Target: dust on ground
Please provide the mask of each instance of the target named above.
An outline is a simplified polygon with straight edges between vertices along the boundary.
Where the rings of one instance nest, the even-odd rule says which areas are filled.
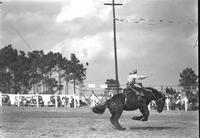
[[[131,120],[132,117],[136,115],[140,115],[139,110],[133,111],[124,111],[120,119],[120,122],[123,127],[126,127],[127,130],[121,131],[114,129],[109,120],[110,116],[111,116],[108,110],[108,108],[103,115],[94,114],[89,107],[85,107],[73,109],[67,108],[57,108],[43,107],[39,108],[33,107],[13,107],[5,106],[0,108],[0,136],[5,137],[19,138],[23,137],[32,138],[36,137],[47,138],[51,137],[88,138],[141,138],[151,137],[154,138],[159,137],[166,138],[170,137],[181,138],[185,137],[190,138],[199,138],[199,120],[197,111],[167,111],[165,110],[161,113],[156,112],[155,110],[151,110],[150,113],[149,120],[145,122],[139,121]]]

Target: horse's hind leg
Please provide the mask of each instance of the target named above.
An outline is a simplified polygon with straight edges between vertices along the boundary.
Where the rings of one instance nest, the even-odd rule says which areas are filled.
[[[117,94],[119,95],[116,95],[110,99],[107,107],[108,107],[110,112],[112,115],[110,119],[111,123],[115,126],[116,129],[120,130],[124,130],[126,129],[122,127],[119,123],[119,119],[123,111],[124,107],[124,103],[125,97],[121,94]]]
[[[119,123],[119,119],[121,115],[123,110],[121,111],[117,111],[119,112],[112,113],[112,115],[110,119],[111,123],[115,126],[116,129],[120,130],[124,130],[126,129],[122,127]]]
[[[124,130],[126,129],[122,127],[119,123],[119,119],[123,111],[123,103],[120,101],[110,101],[108,106],[109,110],[112,115],[110,119],[111,123],[115,126],[115,128],[120,130]]]

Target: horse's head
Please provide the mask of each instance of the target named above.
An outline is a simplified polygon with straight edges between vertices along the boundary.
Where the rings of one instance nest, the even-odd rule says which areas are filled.
[[[157,108],[156,106],[158,112],[161,113],[163,110],[165,103],[166,98],[165,95],[160,92],[160,97],[159,95],[158,99],[155,99],[156,104]]]
[[[146,87],[146,89],[151,90],[151,93],[153,97],[152,100],[154,100],[156,104],[157,111],[160,113],[162,112],[164,107],[166,98],[164,94],[155,89],[150,87]]]

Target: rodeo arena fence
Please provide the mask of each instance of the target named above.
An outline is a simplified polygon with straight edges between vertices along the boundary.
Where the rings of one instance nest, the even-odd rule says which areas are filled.
[[[100,96],[95,94],[94,90],[91,90],[90,92],[91,94],[87,96],[83,94],[80,93],[79,95],[71,94],[73,95],[57,94],[37,94],[39,93],[33,94],[9,94],[1,93],[0,91],[0,106],[8,105],[9,106],[15,106],[19,107],[21,106],[25,106],[32,107],[30,106],[41,107],[53,107],[57,108],[59,107],[76,108],[84,106],[88,106],[93,107],[98,104],[103,102],[108,99],[109,99],[113,96],[113,92],[111,91],[106,95],[102,95]],[[176,104],[180,104],[182,107],[181,111],[182,110],[188,111],[188,100],[186,96],[180,96],[180,99],[175,102]],[[165,110],[171,110],[170,105],[171,107],[171,102],[169,98],[166,99]],[[153,101],[148,105],[149,109],[150,110],[155,109],[155,102]]]

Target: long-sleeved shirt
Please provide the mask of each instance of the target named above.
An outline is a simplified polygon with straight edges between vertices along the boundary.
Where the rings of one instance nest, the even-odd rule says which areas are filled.
[[[128,81],[129,83],[134,82],[136,81],[134,80],[142,80],[148,77],[146,76],[138,76],[138,74],[130,74],[128,77]]]

